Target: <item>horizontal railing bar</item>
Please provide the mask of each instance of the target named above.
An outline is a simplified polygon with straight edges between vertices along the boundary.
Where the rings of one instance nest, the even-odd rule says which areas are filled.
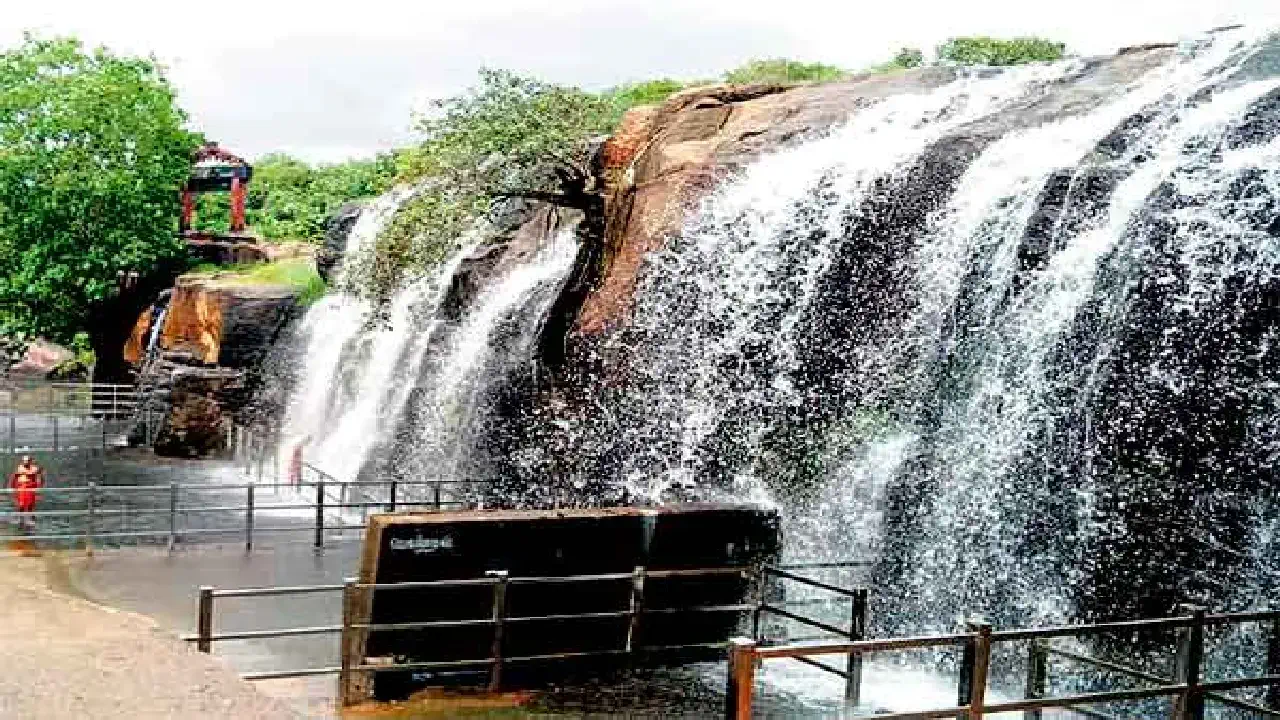
[[[290,586],[264,587],[229,589],[213,589],[213,598],[265,597],[340,591],[345,587],[341,584],[326,584],[324,585]]]
[[[410,630],[416,630],[438,628],[451,628],[481,626],[492,626],[495,622],[491,617],[482,619],[471,619],[407,622],[401,623],[353,623],[349,626],[354,629],[360,629],[372,632],[383,631]],[[509,621],[513,619],[507,618],[503,621]]]
[[[1264,676],[1205,682],[1200,683],[1198,687],[1204,692],[1223,691],[1253,687],[1276,685],[1280,685],[1280,675],[1264,675]]]
[[[621,610],[619,611],[610,611],[590,612],[574,614],[557,614],[537,616],[507,617],[503,618],[503,623],[554,621],[581,619],[603,619],[629,617],[633,614],[630,610]]]
[[[311,635],[341,633],[342,626],[316,626],[313,627],[270,629],[217,633],[203,639],[210,642],[240,640],[264,639]],[[193,634],[181,635],[181,640],[188,642],[199,642],[202,638]]]
[[[745,612],[755,610],[758,606],[754,604],[727,604],[721,605],[644,609],[641,614],[673,614],[703,612]]]
[[[780,563],[772,567],[779,568],[785,570],[808,569],[837,569],[863,567],[867,567],[875,565],[873,561],[864,561],[851,560],[847,561],[811,562],[794,562]]]
[[[352,666],[350,670],[364,672],[376,672],[422,670],[480,666],[485,665],[492,665],[494,661],[491,657],[486,659],[470,660],[419,662],[387,664],[360,664]],[[508,662],[514,658],[503,658],[504,662]]]
[[[1263,611],[1251,611],[1213,614],[1204,616],[1204,621],[1206,625],[1232,624],[1270,621],[1280,619],[1280,610],[1267,610]]]
[[[770,605],[766,603],[763,603],[758,606],[760,611],[782,616],[792,620],[818,629],[845,637],[850,637],[850,632],[839,627],[793,613],[787,610]]]
[[[1133,630],[1150,630],[1183,627],[1190,625],[1193,620],[1190,616],[1100,623],[1085,625],[1074,625],[1056,626],[1043,628],[994,631],[991,636],[993,642],[1004,642],[1061,637],[1076,637],[1111,632]]]
[[[774,566],[766,566],[762,569],[764,573],[795,581],[838,594],[851,597],[856,594],[856,590],[835,585],[792,573],[786,571]]]
[[[341,667],[327,667],[323,668],[303,669],[298,670],[255,672],[245,673],[240,676],[245,680],[250,681],[259,681],[277,679],[285,679],[301,677],[333,674],[337,674],[341,673]]]
[[[949,708],[917,711],[877,714],[870,716],[861,715],[849,716],[849,720],[935,720],[941,718],[947,718],[968,717],[961,713],[967,713],[970,705],[964,705]]]
[[[850,676],[846,671],[835,668],[808,657],[799,656],[792,659],[846,679]]]
[[[986,705],[984,711],[990,714],[1028,710],[1056,708],[1068,708],[1078,705],[1099,704],[1147,699],[1181,694],[1187,690],[1187,684],[1173,684],[1158,687],[1132,690],[1083,693],[1074,695],[1012,701]]]
[[[832,654],[863,654],[895,650],[915,649],[958,645],[973,640],[977,634],[956,634],[952,635],[940,635],[878,639],[816,645],[782,645],[756,648],[755,653],[762,658],[775,658]]]

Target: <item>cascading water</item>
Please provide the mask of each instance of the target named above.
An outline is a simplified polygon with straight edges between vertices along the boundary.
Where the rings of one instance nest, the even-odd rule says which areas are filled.
[[[290,414],[290,433],[310,437],[317,465],[346,480],[376,464],[378,475],[456,479],[495,468],[532,503],[757,499],[783,508],[789,553],[811,558],[872,558],[881,629],[950,629],[957,613],[986,613],[1003,623],[1167,612],[1176,600],[1248,605],[1280,572],[1268,518],[1280,444],[1278,330],[1280,243],[1280,40],[1233,30],[1167,50],[1129,76],[1092,60],[966,74],[932,91],[922,87],[866,103],[827,136],[765,156],[714,191],[643,270],[631,324],[603,341],[589,362],[522,407],[499,397],[533,365],[540,335],[579,253],[571,231],[552,233],[532,252],[464,251],[395,296],[387,329],[365,328],[366,307],[351,298],[330,297],[307,318],[307,366]],[[504,462],[487,465],[476,451],[496,435]],[[382,221],[369,214],[353,244],[369,244]]]
[[[986,613],[1004,623],[1060,619],[1064,616],[1157,614],[1198,595],[1222,605],[1241,601],[1229,579],[1261,570],[1247,558],[1275,554],[1252,543],[1261,487],[1274,487],[1275,406],[1276,172],[1267,160],[1274,147],[1280,42],[1236,30],[1181,45],[1143,73],[1120,82],[1089,61],[963,77],[928,94],[892,96],[855,113],[846,125],[817,140],[763,158],[714,192],[644,269],[632,322],[603,348],[621,367],[581,393],[597,405],[574,417],[562,446],[583,457],[568,473],[609,478],[618,497],[642,501],[754,497],[779,504],[788,520],[788,548],[798,556],[874,558],[880,624],[897,629],[953,628],[956,613]],[[1152,540],[1176,528],[1164,501],[1181,509],[1189,540]],[[1107,557],[1119,547],[1132,569]]]

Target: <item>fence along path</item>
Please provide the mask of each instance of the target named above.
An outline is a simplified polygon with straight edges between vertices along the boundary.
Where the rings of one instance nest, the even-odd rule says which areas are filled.
[[[985,621],[968,622],[963,633],[834,643],[762,645],[752,638],[734,638],[729,645],[725,716],[731,720],[751,719],[756,668],[762,660],[787,658],[805,660],[826,655],[860,656],[929,648],[958,648],[962,651],[955,706],[924,711],[881,713],[865,716],[879,720],[926,720],[943,717],[976,720],[1002,713],[1022,712],[1025,720],[1040,720],[1045,709],[1062,709],[1085,717],[1113,718],[1086,706],[1163,698],[1172,701],[1166,715],[1147,715],[1175,720],[1205,720],[1207,706],[1216,703],[1234,711],[1243,711],[1254,717],[1280,717],[1280,698],[1275,691],[1280,685],[1280,653],[1267,652],[1265,674],[1217,680],[1204,678],[1205,628],[1260,623],[1268,628],[1271,648],[1280,647],[1280,611],[1207,614],[1204,608],[1187,606],[1185,615],[1142,620],[997,631]],[[1060,638],[1159,630],[1175,632],[1174,677],[1163,677],[1118,663],[1052,647],[1050,641]],[[1049,660],[1053,655],[1148,683],[1148,687],[1049,696]],[[1027,678],[1023,700],[988,702],[987,695],[992,669],[992,649],[996,644],[1028,642]],[[1268,688],[1264,705],[1234,697],[1226,693],[1244,688]]]

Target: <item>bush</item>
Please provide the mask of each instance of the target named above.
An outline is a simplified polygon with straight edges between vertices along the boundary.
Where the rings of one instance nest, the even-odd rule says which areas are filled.
[[[827,82],[841,79],[849,75],[846,71],[837,67],[820,63],[805,63],[783,58],[771,59],[753,60],[724,74],[725,81],[733,84]]]
[[[952,38],[938,47],[938,57],[940,61],[956,65],[979,66],[1009,66],[1034,62],[1046,62],[1060,60],[1065,56],[1066,44],[1036,37],[1021,37],[1009,39],[1002,39],[982,36]]]

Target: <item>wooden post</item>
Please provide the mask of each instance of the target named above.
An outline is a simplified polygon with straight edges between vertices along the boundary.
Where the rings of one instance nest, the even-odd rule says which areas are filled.
[[[746,638],[734,638],[730,640],[727,674],[725,719],[730,720],[750,720],[752,713],[752,702],[754,679],[756,641]]]
[[[985,622],[969,623],[968,630],[977,633],[977,637],[973,644],[974,650],[974,662],[972,668],[972,677],[970,683],[970,693],[967,704],[971,707],[968,714],[969,720],[980,720],[984,717],[985,695],[990,664],[992,626]]]
[[[197,651],[210,654],[212,640],[214,589],[210,586],[201,586],[199,590],[197,620]]]
[[[1037,699],[1045,697],[1047,690],[1048,668],[1048,642],[1043,639],[1034,639],[1029,642],[1028,653],[1028,661],[1025,694],[1026,699]],[[1024,720],[1042,720],[1043,713],[1041,709],[1024,710]]]
[[[956,706],[967,706],[972,696],[974,672],[977,660],[976,638],[965,642],[962,651],[961,664],[959,669]],[[968,720],[969,714],[963,710],[956,714],[957,720]]]
[[[321,550],[324,545],[324,489],[325,483],[323,477],[318,477],[316,486],[315,521],[314,538],[313,545],[316,550]]]
[[[346,578],[343,588],[342,624],[340,648],[339,707],[344,708],[354,703],[357,694],[353,688],[352,666],[363,664],[363,658],[354,657],[357,648],[355,627],[355,613],[357,582],[356,578]]]
[[[506,594],[509,577],[508,570],[486,571],[486,576],[494,578],[492,618],[494,631],[491,648],[491,656],[492,660],[489,692],[497,692],[500,688],[503,663],[503,638],[504,620],[506,612]]]
[[[855,707],[860,704],[863,669],[863,656],[859,653],[850,652],[847,657],[846,672],[845,700],[847,705]],[[868,590],[864,588],[859,588],[854,591],[851,610],[849,639],[854,642],[866,639],[866,635],[868,604]]]
[[[86,554],[92,555],[93,551],[93,538],[95,527],[96,501],[96,492],[97,484],[89,481],[88,485],[86,505],[86,513],[85,536],[84,542]]]
[[[245,537],[245,549],[246,553],[252,552],[253,542],[254,521],[255,509],[255,483],[249,482],[246,487],[246,514]]]
[[[636,566],[633,571],[632,582],[632,589],[630,601],[628,631],[625,644],[625,651],[633,654],[638,645],[638,635],[644,604],[644,596],[646,572],[644,566]]]
[[[1191,615],[1192,621],[1190,625],[1179,630],[1178,636],[1175,675],[1177,682],[1187,685],[1187,689],[1176,699],[1173,708],[1173,720],[1204,720],[1204,695],[1199,689],[1203,649],[1204,618],[1206,611],[1204,607],[1185,605],[1179,609]]]
[[[1267,668],[1266,672],[1270,675],[1280,675],[1280,619],[1275,619],[1270,626],[1270,636],[1268,640]],[[1269,685],[1265,697],[1265,705],[1272,709],[1280,709],[1280,685]]]
[[[171,482],[169,496],[169,528],[168,549],[171,553],[175,548],[177,540],[177,518],[178,494],[178,484],[175,482]]]

